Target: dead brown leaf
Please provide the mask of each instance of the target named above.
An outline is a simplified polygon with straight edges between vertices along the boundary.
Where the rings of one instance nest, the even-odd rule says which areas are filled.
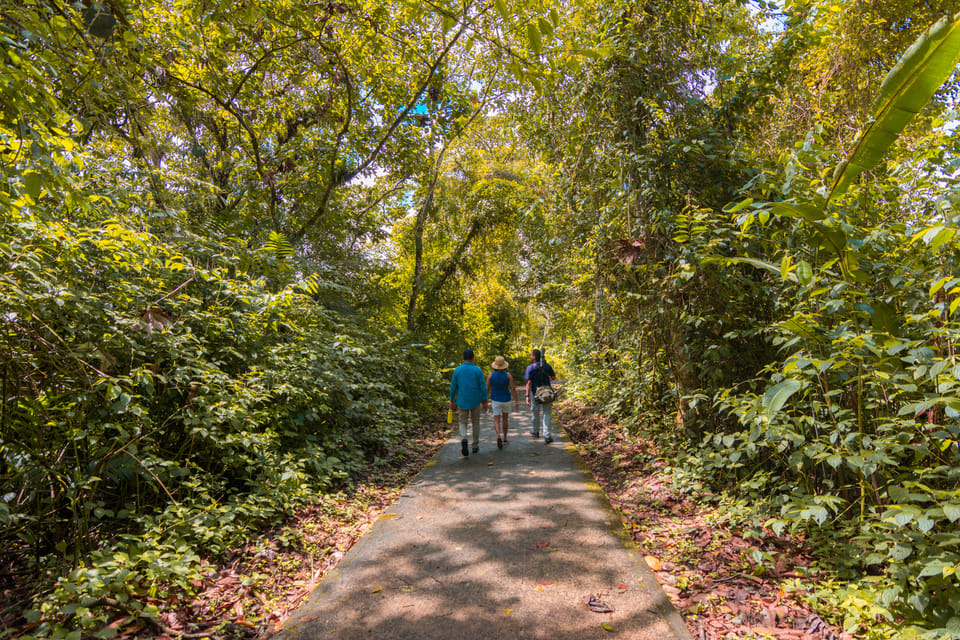
[[[612,613],[615,609],[599,597],[604,594],[592,595],[593,594],[583,597],[583,601],[590,610],[596,613]]]

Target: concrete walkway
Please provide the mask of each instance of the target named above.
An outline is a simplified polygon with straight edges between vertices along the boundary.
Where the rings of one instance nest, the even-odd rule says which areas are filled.
[[[398,500],[354,546],[287,623],[278,637],[287,640],[354,639],[561,639],[628,638],[632,640],[692,640],[682,622],[563,432],[550,446],[526,433],[530,426],[529,410],[512,413],[509,443],[498,451],[490,414],[483,415],[480,453],[462,458],[458,438],[451,439]],[[592,595],[613,607],[613,613],[594,613],[583,601]]]

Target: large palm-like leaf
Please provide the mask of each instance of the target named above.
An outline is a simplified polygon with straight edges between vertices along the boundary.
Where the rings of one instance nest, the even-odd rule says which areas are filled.
[[[933,25],[913,43],[883,81],[879,95],[872,109],[872,120],[861,132],[852,153],[834,171],[834,181],[827,200],[844,193],[853,179],[863,172],[873,169],[904,128],[926,104],[953,72],[960,57],[960,13],[953,16],[946,16]]]

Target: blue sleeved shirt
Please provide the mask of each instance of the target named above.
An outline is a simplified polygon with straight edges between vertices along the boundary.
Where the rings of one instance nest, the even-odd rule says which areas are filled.
[[[453,371],[450,390],[450,401],[455,402],[459,408],[467,410],[474,409],[487,399],[487,390],[482,371],[479,367],[471,362],[464,362]]]
[[[538,386],[538,382],[537,369],[540,367],[535,363],[528,366],[525,371],[524,379],[532,382],[531,392],[534,394]],[[552,378],[556,377],[553,369],[549,363],[543,363],[543,372],[548,378]]]

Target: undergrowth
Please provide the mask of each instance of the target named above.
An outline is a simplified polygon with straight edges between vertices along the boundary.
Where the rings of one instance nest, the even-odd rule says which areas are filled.
[[[118,633],[118,611],[129,625],[159,618],[158,604],[174,593],[191,594],[208,576],[205,561],[247,544],[262,527],[291,516],[326,492],[350,486],[356,474],[396,445],[429,407],[423,403],[439,380],[428,353],[363,317],[330,310],[318,280],[282,282],[247,271],[257,253],[181,233],[177,247],[120,221],[96,227],[22,220],[3,223],[0,247],[0,364],[4,393],[0,455],[0,579],[4,596],[1,638],[26,629],[26,638],[108,638]]]
[[[704,463],[705,452],[676,446],[677,425],[672,418],[616,421],[578,403],[566,403],[561,409],[561,420],[613,503],[695,635],[718,637],[750,628],[810,630],[812,637],[862,638],[871,640],[955,638],[957,632],[949,628],[931,629],[912,620],[889,591],[895,578],[863,561],[872,544],[852,526],[781,527],[769,517],[774,495],[763,495],[760,479],[726,483]]]

